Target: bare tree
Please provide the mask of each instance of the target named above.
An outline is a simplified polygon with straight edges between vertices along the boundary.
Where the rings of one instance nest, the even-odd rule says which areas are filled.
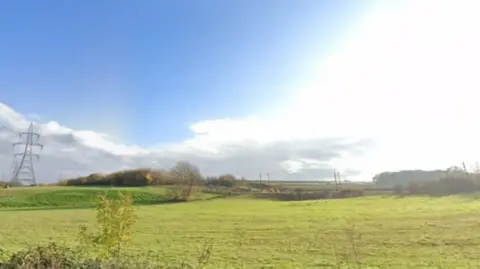
[[[172,176],[176,182],[183,186],[183,194],[184,198],[188,199],[193,193],[202,177],[199,168],[187,161],[178,161],[170,171]]]

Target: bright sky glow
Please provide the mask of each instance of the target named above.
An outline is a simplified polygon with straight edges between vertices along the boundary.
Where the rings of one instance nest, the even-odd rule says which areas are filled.
[[[280,178],[289,173],[304,173],[309,169],[326,171],[334,167],[342,171],[358,171],[348,177],[353,180],[370,180],[375,173],[390,170],[413,169],[442,169],[465,162],[471,167],[480,157],[480,128],[477,104],[480,93],[480,29],[480,2],[476,1],[411,1],[379,2],[350,26],[348,31],[342,33],[329,53],[311,55],[308,74],[291,74],[293,83],[281,91],[284,98],[273,105],[237,118],[211,118],[193,123],[189,128],[194,135],[178,143],[164,143],[159,141],[157,146],[126,146],[108,135],[92,131],[76,131],[52,121],[41,127],[45,135],[61,135],[72,134],[76,141],[71,145],[64,144],[57,146],[73,154],[84,154],[88,148],[101,164],[103,155],[94,152],[103,150],[118,157],[109,156],[109,168],[149,165],[154,162],[164,166],[179,158],[191,159],[210,173],[228,172],[231,168],[235,174],[254,177],[263,169]],[[24,116],[3,105],[0,110],[3,122],[20,129],[28,123]],[[74,173],[96,170],[96,166],[85,165],[78,169],[64,168]],[[355,145],[347,150],[332,142],[336,138]],[[328,176],[327,172],[323,172],[295,179],[315,179]],[[320,158],[315,154],[325,154],[330,157]]]

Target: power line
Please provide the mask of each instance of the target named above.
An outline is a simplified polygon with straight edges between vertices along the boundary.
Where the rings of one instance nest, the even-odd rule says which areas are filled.
[[[267,181],[267,185],[270,185],[270,174],[268,173],[266,173]],[[262,172],[259,172],[259,180],[261,184],[265,181],[262,182],[262,176],[263,176]]]

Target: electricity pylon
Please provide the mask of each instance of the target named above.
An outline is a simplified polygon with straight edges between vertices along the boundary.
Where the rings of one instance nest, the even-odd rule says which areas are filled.
[[[31,122],[26,132],[16,132],[4,126],[4,128],[18,134],[19,142],[13,143],[14,155],[13,166],[14,166],[12,175],[11,180],[13,182],[27,182],[31,184],[36,185],[36,178],[33,160],[34,157],[39,158],[39,154],[34,152],[35,148],[43,149],[43,145],[38,142],[40,134],[36,133],[34,128],[34,124]],[[21,149],[21,152],[16,152],[17,147]]]

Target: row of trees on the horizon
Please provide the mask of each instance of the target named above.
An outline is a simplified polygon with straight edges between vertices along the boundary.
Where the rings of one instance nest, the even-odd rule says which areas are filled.
[[[174,191],[174,197],[178,200],[187,200],[200,191],[210,190],[209,191],[232,194],[250,192],[260,192],[271,198],[271,194],[279,195],[280,198],[297,200],[312,199],[322,199],[343,198],[378,194],[417,195],[427,195],[438,196],[465,193],[480,192],[480,172],[468,173],[465,168],[453,167],[446,170],[424,171],[420,170],[410,171],[388,172],[380,173],[373,178],[374,184],[367,185],[354,183],[337,185],[329,184],[308,184],[304,185],[300,184],[289,185],[279,184],[269,185],[259,182],[247,180],[243,178],[239,179],[230,174],[215,176],[204,177],[197,166],[187,161],[179,161],[172,168],[167,170],[139,169],[120,171],[108,174],[91,174],[87,176],[62,180],[56,185],[67,186],[111,186],[120,187],[165,186],[170,185],[169,190]]]
[[[386,186],[401,185],[407,185],[411,183],[420,183],[428,181],[437,180],[444,178],[450,175],[460,175],[469,173],[466,169],[457,166],[453,166],[445,170],[434,170],[430,171],[420,170],[405,170],[394,172],[383,172],[378,174],[374,176],[372,180],[374,184]],[[476,173],[475,171],[472,173]]]
[[[119,171],[107,174],[95,173],[85,176],[61,180],[55,185],[70,186],[129,186],[176,185],[197,185],[217,187],[231,187],[240,185],[258,188],[262,188],[267,185],[253,181],[249,181],[244,178],[238,178],[231,174],[225,174],[217,176],[210,176],[204,177],[197,166],[187,161],[179,161],[170,169],[136,169]],[[468,173],[464,169],[455,166],[445,170],[435,170],[431,171],[417,170],[408,170],[393,172],[383,172],[378,174],[373,177],[372,182],[380,187],[392,187],[396,185],[406,186],[412,183],[423,183],[429,181],[442,179],[450,174],[457,174]],[[18,182],[0,181],[0,185],[7,185],[14,186],[21,184]],[[253,185],[263,185],[261,186],[251,186]],[[351,184],[356,184],[352,181]]]
[[[129,186],[134,187],[138,186],[165,185],[205,185],[231,187],[235,185],[237,181],[246,180],[244,179],[238,179],[234,176],[230,174],[226,174],[218,176],[203,177],[197,166],[187,161],[179,161],[170,169],[136,169],[120,171],[108,174],[93,173],[87,176],[61,180],[58,183],[58,185],[69,186]]]

